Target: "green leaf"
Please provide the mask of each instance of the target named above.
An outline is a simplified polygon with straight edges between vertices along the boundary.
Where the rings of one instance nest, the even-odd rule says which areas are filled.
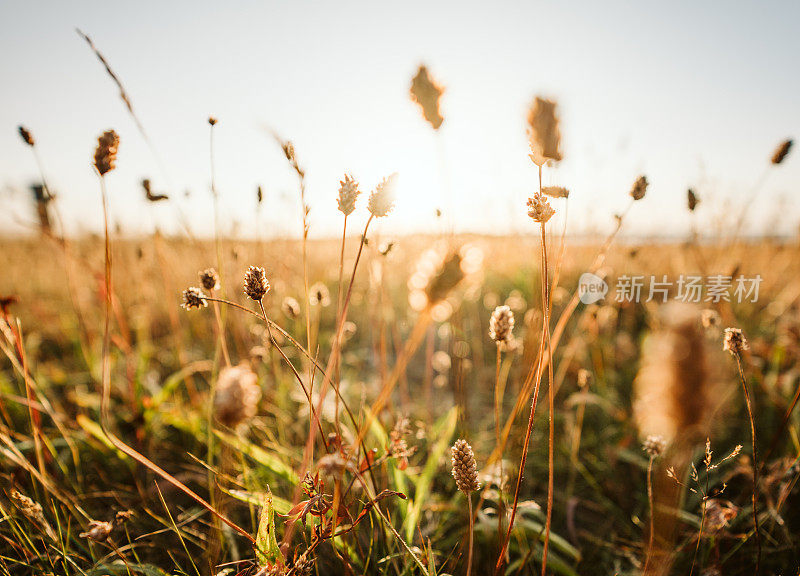
[[[215,434],[219,439],[228,444],[240,452],[245,454],[277,475],[287,480],[296,486],[299,482],[299,478],[292,468],[276,455],[265,450],[251,443],[244,439],[220,430],[215,430]]]
[[[448,449],[457,424],[458,408],[454,407],[434,425],[431,435],[436,440],[428,455],[426,464],[421,474],[417,477],[409,476],[415,485],[415,489],[413,499],[409,498],[408,512],[405,521],[405,537],[407,541],[412,542],[423,507],[428,498],[433,480],[438,468]]]
[[[275,533],[273,498],[271,491],[267,487],[267,492],[264,497],[262,506],[255,547],[256,558],[260,565],[272,567],[277,566],[284,567],[284,559],[280,550]]]

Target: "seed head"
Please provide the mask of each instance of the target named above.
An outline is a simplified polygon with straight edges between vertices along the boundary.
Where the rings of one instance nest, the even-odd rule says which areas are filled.
[[[794,142],[790,139],[787,139],[778,146],[773,155],[771,159],[771,164],[776,165],[781,164],[788,154]]]
[[[206,295],[198,288],[192,286],[182,292],[182,303],[181,305],[184,309],[189,310],[196,308],[207,307]]]
[[[701,320],[702,324],[705,329],[710,329],[718,325],[720,318],[719,314],[715,310],[711,309],[706,309],[701,312]]]
[[[301,314],[300,305],[296,299],[292,297],[286,296],[283,301],[281,307],[282,312],[290,319],[295,319]]]
[[[692,212],[695,210],[699,202],[699,199],[694,190],[688,188],[687,193],[687,201],[688,209]]]
[[[257,376],[246,362],[238,365],[224,368],[220,373],[217,383],[213,402],[214,414],[217,421],[229,427],[234,428],[255,416],[257,409],[257,405],[261,397],[261,390],[257,382]]]
[[[428,302],[434,304],[445,299],[450,292],[459,284],[464,277],[464,272],[462,268],[462,257],[460,252],[453,251],[442,262],[436,273],[431,279],[425,290]]]
[[[346,173],[344,180],[340,181],[340,186],[338,200],[338,209],[346,216],[350,214],[354,211],[357,198],[360,193],[358,186],[358,182],[350,175]]]
[[[567,188],[558,186],[547,186],[542,188],[542,193],[547,196],[554,198],[569,198],[569,191]]]
[[[550,205],[548,201],[544,196],[537,193],[533,197],[529,198],[527,203],[528,209],[528,215],[535,221],[541,223],[546,223],[553,215],[555,211]]]
[[[513,330],[515,322],[514,315],[509,306],[503,305],[495,308],[491,316],[489,332],[490,337],[496,342],[498,346],[506,346],[512,343],[513,337]]]
[[[737,328],[726,328],[724,332],[724,339],[723,350],[730,352],[733,356],[738,356],[745,350],[749,350],[749,345],[741,329]]]
[[[282,143],[282,149],[284,153],[287,160],[293,163],[296,161],[295,151],[293,143],[291,141],[287,141]]]
[[[89,531],[80,533],[79,536],[97,542],[103,542],[107,540],[114,527],[110,522],[100,521],[91,521],[89,525]]]
[[[11,496],[19,510],[28,518],[34,521],[42,524],[46,522],[43,512],[42,506],[27,496],[15,490],[12,489]]]
[[[204,270],[199,273],[199,277],[201,285],[204,289],[211,291],[212,290],[218,290],[220,287],[219,278],[218,274],[214,268],[209,268]]]
[[[317,306],[326,307],[331,304],[330,293],[326,285],[321,282],[317,282],[309,288],[309,301],[312,305]]]
[[[473,491],[477,491],[480,487],[477,474],[477,466],[472,448],[466,440],[458,439],[451,449],[452,463],[452,474],[458,489],[467,494]]]
[[[254,266],[250,266],[245,274],[244,285],[244,292],[248,297],[257,302],[262,300],[264,296],[270,289],[270,285],[266,277],[264,268]]]
[[[631,190],[630,194],[634,200],[641,200],[645,195],[649,183],[645,175],[641,175],[635,182]]]
[[[587,370],[582,368],[578,372],[577,377],[577,381],[579,388],[584,389],[590,384],[592,378],[592,374]]]
[[[33,147],[35,145],[35,141],[33,136],[31,132],[25,127],[20,125],[18,129],[20,136],[25,143],[29,146]]]
[[[666,443],[663,437],[659,435],[648,435],[643,444],[643,450],[652,458],[656,458],[662,454],[666,447]]]
[[[112,130],[108,130],[101,135],[98,139],[98,143],[94,157],[94,165],[99,174],[102,176],[114,169],[120,140],[116,132]]]
[[[538,97],[536,97],[528,113],[529,136],[533,162],[540,166],[547,160],[551,159],[558,162],[563,158],[560,149],[560,133],[556,102]]]
[[[424,118],[430,123],[434,130],[438,130],[443,122],[443,118],[440,112],[440,98],[443,92],[443,88],[436,83],[430,76],[426,67],[422,64],[413,79],[410,91],[412,100],[416,102],[421,107]]]
[[[371,214],[376,217],[384,217],[394,208],[394,202],[395,190],[398,177],[397,173],[394,173],[381,181],[370,195],[368,201],[368,209]]]

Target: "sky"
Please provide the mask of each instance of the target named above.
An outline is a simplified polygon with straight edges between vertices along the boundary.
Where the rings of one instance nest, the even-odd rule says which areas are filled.
[[[271,133],[293,141],[300,164],[305,170],[312,237],[341,235],[342,215],[335,209],[338,184],[345,172],[353,173],[366,193],[391,172],[399,174],[397,206],[378,226],[390,234],[434,232],[451,225],[457,231],[498,234],[535,232],[524,205],[539,181],[528,156],[525,117],[533,96],[542,95],[559,101],[564,161],[543,171],[544,184],[570,188],[569,204],[554,200],[557,227],[567,219],[572,232],[610,230],[614,214],[626,209],[632,182],[642,173],[651,181],[647,197],[635,205],[625,229],[634,234],[682,235],[694,226],[714,233],[745,209],[751,232],[795,234],[799,221],[800,150],[795,149],[781,166],[769,167],[769,158],[780,140],[800,136],[800,77],[794,72],[800,48],[800,2],[595,1],[389,2],[346,1],[128,2],[2,0],[0,12],[0,234],[31,233],[36,227],[28,187],[39,180],[37,162],[16,131],[21,123],[33,132],[48,182],[57,193],[66,228],[73,233],[99,231],[103,221],[98,180],[90,164],[98,135],[112,127],[121,137],[117,169],[107,177],[113,221],[129,234],[190,231],[197,236],[213,236],[208,116],[215,115],[214,154],[222,233],[262,237],[296,235],[302,230],[298,184]],[[408,95],[411,79],[423,62],[444,89],[442,130],[434,133]],[[75,28],[88,33],[123,82],[153,147],[148,146],[119,97],[117,89]],[[170,203],[149,204],[139,184],[146,177],[155,191],[171,194]],[[688,186],[701,196],[699,209],[690,219],[684,203]],[[364,226],[366,194],[347,228]],[[265,202],[257,208],[256,187],[261,185]]]

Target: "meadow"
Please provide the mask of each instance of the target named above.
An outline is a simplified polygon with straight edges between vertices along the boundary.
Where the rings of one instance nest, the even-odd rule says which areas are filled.
[[[363,234],[347,228],[340,239],[249,239],[120,234],[108,223],[100,236],[62,236],[56,206],[45,185],[36,198],[42,228],[39,237],[4,238],[0,246],[0,574],[197,574],[290,575],[313,574],[785,574],[798,573],[796,500],[800,337],[800,244],[795,240],[747,240],[736,234],[659,243],[626,241],[619,233],[646,203],[648,182],[644,175],[631,183],[629,205],[607,237],[576,240],[549,220],[570,201],[567,189],[541,186],[541,174],[561,157],[556,103],[537,97],[528,119],[532,160],[539,170],[540,184],[529,200],[530,234],[518,237],[455,235],[445,229],[426,236],[383,237],[369,228],[374,219],[392,218],[394,175],[367,191],[348,175],[331,195],[345,219],[356,210],[370,213]],[[113,173],[121,142],[111,130],[100,135],[92,163],[98,175],[98,211],[113,201]],[[433,131],[441,127],[438,87],[421,67],[410,92]],[[290,141],[280,142],[303,196],[304,170]],[[586,301],[585,274],[609,292],[595,302]],[[781,164],[789,154],[789,140],[766,165]],[[21,127],[22,144],[35,150],[35,135]],[[687,219],[699,199],[694,191],[686,192]],[[292,216],[306,230],[306,212]]]

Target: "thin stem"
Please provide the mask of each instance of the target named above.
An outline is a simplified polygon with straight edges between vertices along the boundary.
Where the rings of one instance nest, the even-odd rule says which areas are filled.
[[[737,351],[734,354],[743,390],[745,397],[751,432],[752,450],[753,454],[752,458],[753,476],[752,501],[754,529],[757,547],[757,552],[755,574],[759,574],[761,555],[761,540],[758,517],[757,500],[758,469],[757,458],[756,435],[755,425],[750,395],[747,386],[740,355]]]
[[[471,493],[467,492],[466,494],[468,503],[469,525],[468,559],[466,576],[470,576],[471,572],[473,551],[474,525],[473,508],[471,496]]]
[[[327,451],[327,443],[324,432],[322,428],[320,420],[314,408],[311,394],[304,384],[300,375],[288,357],[283,351],[273,337],[268,318],[261,299],[258,302],[266,325],[269,339],[271,344],[278,352],[284,361],[289,367],[302,389],[306,397],[309,404],[310,415],[313,429],[313,423],[316,423],[324,445]]]
[[[214,301],[213,306],[217,330],[219,343],[226,366],[231,367],[231,362],[227,347],[221,315],[218,302]]]
[[[104,333],[102,355],[101,388],[102,386],[100,425],[102,430],[111,443],[121,451],[175,486],[193,499],[215,516],[254,544],[256,540],[246,531],[217,511],[218,510],[177,479],[121,440],[108,427],[109,417],[110,391],[110,334],[111,302],[111,268],[112,264],[108,223],[108,203],[104,177],[101,174],[100,179],[104,221],[105,251],[105,281],[106,285],[104,319]]]
[[[649,510],[650,514],[649,529],[649,537],[645,563],[643,574],[647,574],[648,565],[652,554],[654,538],[654,531],[655,527],[654,520],[654,507],[652,483],[652,469],[654,460],[654,456],[650,456],[647,471],[647,489]]]
[[[496,353],[496,368],[494,398],[495,418],[495,436],[496,446],[500,445],[501,392],[500,385],[501,360],[502,360],[501,346],[498,342]],[[498,539],[502,538],[503,530],[503,517],[505,513],[503,503],[503,460],[501,455],[499,461],[498,503]]]
[[[549,546],[549,541],[552,524],[552,513],[554,494],[554,400],[555,393],[553,378],[553,367],[552,344],[550,340],[550,304],[549,281],[549,269],[547,252],[545,222],[540,222],[541,234],[541,258],[542,280],[541,284],[542,294],[543,326],[546,343],[548,367],[548,460],[548,488],[545,537],[543,548],[542,569],[542,576],[545,576]],[[539,196],[542,192],[542,166],[538,166]]]

